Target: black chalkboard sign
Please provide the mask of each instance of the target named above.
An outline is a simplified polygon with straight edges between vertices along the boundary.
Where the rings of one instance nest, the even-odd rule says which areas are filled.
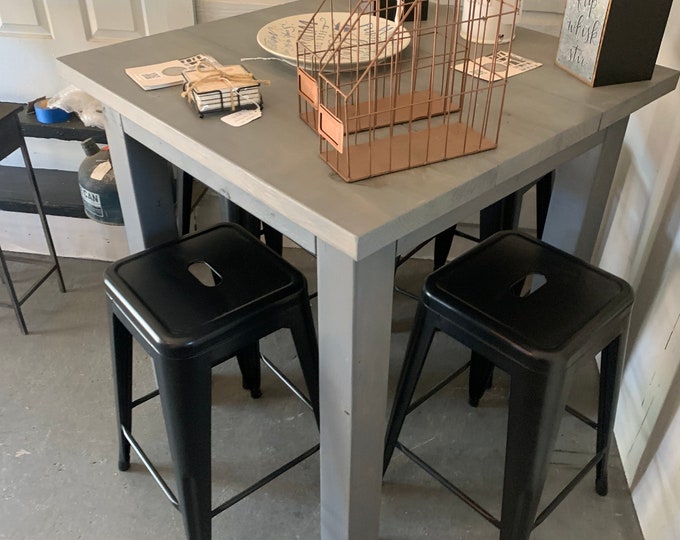
[[[671,6],[673,0],[567,0],[556,61],[558,65],[592,86],[598,86],[643,80],[651,78]]]

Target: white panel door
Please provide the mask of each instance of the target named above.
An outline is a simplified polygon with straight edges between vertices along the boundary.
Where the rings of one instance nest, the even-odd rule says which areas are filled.
[[[193,0],[0,0],[0,71],[3,75],[3,81],[0,87],[0,100],[26,102],[42,95],[50,95],[62,88],[64,84],[56,74],[55,57],[133,38],[182,27],[194,24]]]

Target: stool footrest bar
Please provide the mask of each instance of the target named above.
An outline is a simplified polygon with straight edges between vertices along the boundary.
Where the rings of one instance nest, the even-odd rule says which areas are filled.
[[[416,301],[420,300],[418,296],[396,285],[395,284],[394,289],[397,293],[398,293],[411,299]]]
[[[308,450],[264,477],[260,480],[212,510],[211,517],[214,517],[223,511],[227,509],[273,480],[285,472],[314,454],[319,450],[321,445],[317,444]]]
[[[130,444],[132,448],[145,466],[168,499],[172,503],[175,508],[179,509],[177,499],[175,495],[139,445],[132,435],[123,425],[121,427],[123,434]]]
[[[157,389],[153,391],[132,401],[131,407],[134,408],[159,395],[159,390]]]
[[[565,409],[569,414],[580,420],[585,424],[589,426],[594,429],[598,429],[598,424],[583,414],[569,406],[566,406]]]
[[[313,408],[310,399],[299,390],[282,371],[267,358],[264,354],[260,353],[260,357],[262,361],[295,395],[304,403],[311,409]]]
[[[500,529],[501,522],[459,488],[444,477],[440,473],[397,440],[396,447],[417,465],[436,480],[444,487],[462,500],[466,504],[493,525]]]
[[[549,515],[566,497],[573,489],[590,471],[594,466],[602,460],[607,450],[603,450],[595,455],[567,485],[544,509],[535,520],[533,527],[534,528],[541,524]]]
[[[290,469],[316,453],[320,448],[320,444],[317,444],[298,456],[284,464],[244,490],[240,492],[211,511],[211,518],[234,505],[241,500],[275,479]],[[132,435],[125,427],[121,426],[122,433],[158,485],[164,493],[166,497],[175,508],[179,509],[179,505],[176,496],[157,470],[136,440]]]
[[[412,257],[419,251],[427,244],[432,240],[431,238],[422,242],[412,249],[407,253],[398,257],[396,261],[395,266],[397,268]]]
[[[476,243],[480,243],[481,242],[480,238],[456,229],[454,233],[454,235],[468,240]]]
[[[412,402],[408,409],[407,414],[411,413],[415,409],[426,401],[436,393],[458,377],[467,370],[469,363],[466,364],[449,375],[416,400]]]

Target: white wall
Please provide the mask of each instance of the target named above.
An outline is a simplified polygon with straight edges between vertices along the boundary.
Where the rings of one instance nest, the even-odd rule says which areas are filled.
[[[680,538],[680,132],[680,89],[651,104],[631,117],[616,175],[614,195],[610,202],[608,230],[604,234],[604,245],[601,261],[603,267],[627,279],[637,290],[628,350],[629,357],[625,370],[616,425],[617,442],[643,532],[647,540],[676,540]],[[680,4],[676,2],[671,12],[658,60],[660,64],[680,70]]]
[[[280,4],[286,3],[293,0],[195,0],[197,23],[207,22],[235,15],[269,7]]]

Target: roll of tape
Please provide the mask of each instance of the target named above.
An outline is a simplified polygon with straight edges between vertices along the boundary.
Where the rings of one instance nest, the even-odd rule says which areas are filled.
[[[64,122],[68,120],[71,114],[59,108],[48,108],[47,104],[49,100],[45,99],[35,103],[34,107],[35,109],[36,118],[39,122],[47,124],[54,123]]]

